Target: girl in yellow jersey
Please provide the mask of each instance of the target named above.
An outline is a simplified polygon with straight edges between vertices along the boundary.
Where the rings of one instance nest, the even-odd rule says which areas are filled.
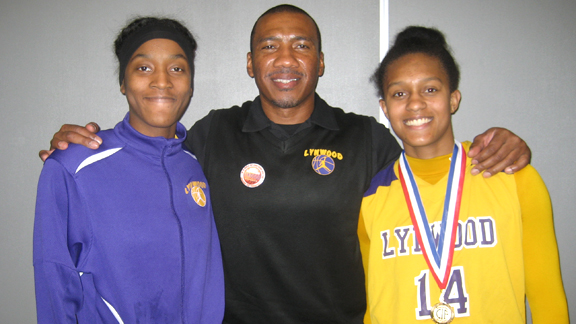
[[[550,200],[545,185],[535,169],[529,166],[513,175],[501,173],[488,178],[470,176],[471,162],[466,156],[470,144],[455,142],[450,117],[458,109],[461,95],[458,89],[459,71],[442,34],[437,30],[420,27],[409,27],[400,34],[373,77],[381,96],[380,105],[398,137],[402,140],[405,150],[399,160],[376,175],[364,197],[361,210],[359,232],[366,274],[368,301],[367,322],[378,323],[525,323],[525,297],[528,297],[534,323],[569,323],[567,304],[562,282]]]

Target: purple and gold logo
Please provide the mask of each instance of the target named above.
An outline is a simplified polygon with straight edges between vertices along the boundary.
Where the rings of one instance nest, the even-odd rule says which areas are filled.
[[[206,188],[206,183],[199,181],[192,181],[186,186],[185,191],[186,194],[190,194],[194,201],[201,207],[205,207],[207,202],[205,192],[204,194],[203,188]]]
[[[332,173],[334,171],[335,167],[335,163],[333,159],[329,156],[325,155],[318,155],[313,158],[312,163],[312,167],[315,172],[321,175],[328,175]]]
[[[304,150],[304,158],[309,156],[313,157],[312,163],[312,167],[315,172],[320,175],[329,175],[334,171],[335,167],[335,160],[343,160],[344,158],[343,154],[333,150],[312,148]]]

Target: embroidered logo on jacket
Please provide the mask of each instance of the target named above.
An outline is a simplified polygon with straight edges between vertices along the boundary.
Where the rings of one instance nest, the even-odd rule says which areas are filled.
[[[205,207],[206,205],[206,196],[203,190],[204,189],[206,189],[206,184],[205,182],[197,181],[192,181],[186,186],[185,191],[186,195],[190,194],[194,201],[201,207]]]
[[[321,175],[329,175],[334,171],[335,167],[335,163],[334,159],[342,160],[343,158],[342,153],[330,150],[324,149],[312,149],[312,148],[304,151],[304,157],[313,156],[312,165],[313,170],[317,173]]]
[[[264,182],[265,178],[265,172],[264,168],[260,165],[255,163],[250,163],[243,167],[240,174],[240,178],[242,182],[246,187],[250,188],[254,188],[260,186]]]

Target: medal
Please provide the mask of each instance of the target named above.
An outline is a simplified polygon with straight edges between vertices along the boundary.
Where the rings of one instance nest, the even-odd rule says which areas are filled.
[[[431,312],[432,319],[435,323],[442,324],[451,323],[454,318],[455,315],[453,307],[448,304],[441,302],[439,303],[438,303],[432,307]]]
[[[399,177],[414,228],[416,238],[420,246],[428,267],[439,287],[445,289],[449,278],[454,251],[454,247],[458,223],[459,213],[466,166],[466,157],[464,149],[461,143],[455,141],[448,178],[440,231],[437,243],[434,238],[423,205],[418,188],[404,152],[403,151],[399,161]],[[439,303],[432,308],[431,316],[435,323],[450,323],[455,315],[453,308],[443,300],[443,291]]]
[[[444,298],[445,290],[443,289],[440,296],[440,302],[433,306],[431,310],[431,316],[433,321],[438,324],[443,324],[450,323],[454,319],[455,313],[453,307],[445,302]]]

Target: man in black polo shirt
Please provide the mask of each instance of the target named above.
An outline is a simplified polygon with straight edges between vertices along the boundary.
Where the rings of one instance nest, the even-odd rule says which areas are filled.
[[[319,29],[313,19],[301,9],[287,4],[268,9],[257,21],[251,34],[251,50],[247,58],[248,74],[255,79],[260,95],[239,107],[212,111],[190,129],[186,143],[201,164],[211,187],[214,212],[223,254],[226,289],[226,310],[224,323],[362,323],[366,307],[363,272],[357,235],[358,217],[362,196],[375,172],[398,158],[400,148],[388,130],[372,118],[345,113],[340,109],[331,107],[315,93],[317,82],[325,70]],[[502,161],[496,162],[497,158],[483,158],[487,153],[478,154],[479,171],[489,164],[489,172],[498,171],[518,160],[511,170],[516,170],[528,163],[530,154],[524,142],[503,129],[491,143],[497,147],[504,142],[503,151],[515,150]],[[52,147],[65,148],[68,140],[90,146],[97,146],[99,137],[79,126],[65,125],[52,141]],[[491,139],[495,131],[491,130],[483,135],[478,147]],[[44,157],[49,153],[43,150],[40,155]]]

